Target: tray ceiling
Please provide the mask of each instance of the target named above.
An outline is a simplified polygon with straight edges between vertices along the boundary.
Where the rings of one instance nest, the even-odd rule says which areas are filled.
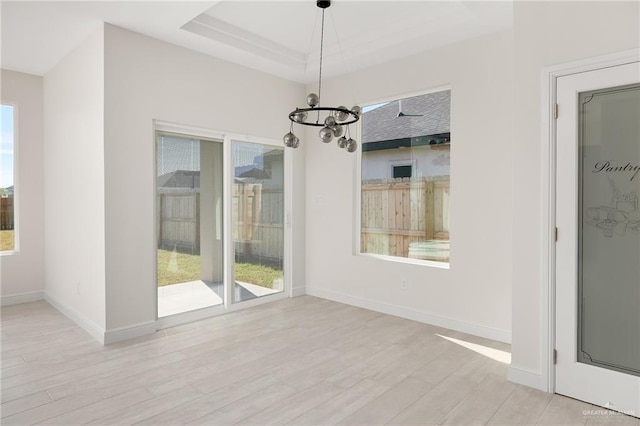
[[[320,37],[320,11],[313,0],[295,1],[235,1],[196,2],[179,1],[99,2],[55,2],[4,1],[0,3],[2,24],[1,33],[1,64],[3,68],[39,75],[43,75],[104,22],[291,80],[301,82],[317,81]],[[361,68],[389,61],[512,26],[512,2],[408,1],[359,1],[335,0],[326,13],[323,73],[328,77],[356,71]]]

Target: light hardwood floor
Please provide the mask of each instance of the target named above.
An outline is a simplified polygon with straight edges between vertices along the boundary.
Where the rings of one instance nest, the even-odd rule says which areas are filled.
[[[418,424],[497,425],[614,424],[640,426],[638,419],[610,413],[588,404],[556,395],[551,395],[505,381],[507,365],[461,345],[464,341],[492,349],[498,354],[509,351],[508,345],[305,295],[162,331],[150,336],[104,347],[44,301],[2,308],[2,413],[2,425],[45,423],[61,425],[84,424],[122,425],[127,424],[283,424],[306,425],[343,424]]]

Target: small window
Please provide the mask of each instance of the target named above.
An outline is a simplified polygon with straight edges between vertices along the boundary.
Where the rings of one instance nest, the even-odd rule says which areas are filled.
[[[15,230],[14,173],[14,166],[15,162],[14,153],[15,146],[14,129],[14,107],[7,105],[0,105],[0,125],[1,129],[0,150],[0,251],[5,252],[16,251]]]
[[[363,107],[362,122],[361,189],[361,219],[360,252],[394,257],[448,263],[450,242],[449,218],[450,170],[450,89]]]
[[[404,165],[400,166],[394,166],[393,169],[393,177],[394,179],[401,178],[411,178],[412,176],[412,166],[410,165]]]

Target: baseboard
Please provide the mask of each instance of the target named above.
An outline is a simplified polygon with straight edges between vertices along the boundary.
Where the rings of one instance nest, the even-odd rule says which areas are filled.
[[[106,345],[129,339],[151,334],[156,333],[156,320],[148,321],[130,326],[116,328],[105,331],[104,336],[104,344]]]
[[[168,328],[174,327],[193,322],[208,319],[220,315],[230,312],[225,310],[223,305],[209,307],[185,312],[164,317],[158,318],[155,324],[156,330],[160,330]]]
[[[548,392],[548,386],[541,372],[536,372],[515,366],[511,365],[508,368],[507,379],[512,382],[540,390],[544,392]]]
[[[295,287],[292,289],[291,296],[291,297],[295,297],[302,296],[306,294],[306,288],[304,287]]]
[[[3,296],[0,297],[0,306],[6,306],[25,303],[33,302],[41,300],[44,300],[44,291],[36,291],[34,292],[22,293],[18,294]]]
[[[427,312],[389,304],[317,288],[310,287],[306,287],[306,294],[379,312],[400,317],[425,323],[436,326],[458,331],[477,336],[506,343],[510,343],[511,339],[511,335],[509,331],[484,326],[444,317]]]
[[[81,314],[58,300],[46,292],[44,297],[47,302],[82,328],[101,344],[105,344],[105,330],[93,322],[87,319]]]

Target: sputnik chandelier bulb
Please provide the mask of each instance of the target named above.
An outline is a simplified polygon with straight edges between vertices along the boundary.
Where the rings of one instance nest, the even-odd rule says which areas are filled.
[[[319,134],[320,140],[325,143],[329,143],[336,137],[338,147],[354,153],[359,145],[350,135],[349,124],[355,123],[360,120],[361,110],[359,106],[353,106],[350,110],[346,106],[330,107],[324,107],[320,105],[321,97],[323,47],[324,31],[325,9],[331,5],[331,0],[317,0],[317,6],[322,9],[322,17],[318,93],[310,93],[306,100],[308,108],[297,108],[288,115],[291,122],[290,131],[283,138],[284,146],[297,149],[301,141],[293,132],[294,123],[307,126],[321,127]]]

